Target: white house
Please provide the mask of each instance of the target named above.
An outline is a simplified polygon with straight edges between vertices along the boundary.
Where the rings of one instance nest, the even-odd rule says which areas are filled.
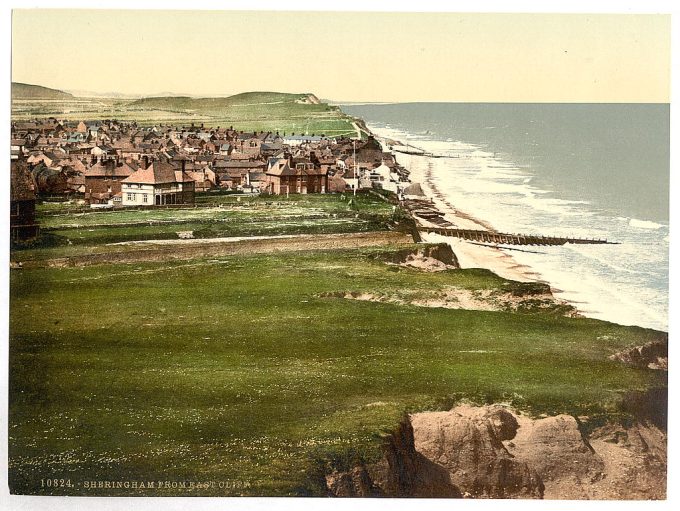
[[[193,204],[195,199],[195,181],[187,173],[176,169],[171,163],[154,161],[145,169],[140,169],[122,181],[122,206],[144,206],[178,204]]]

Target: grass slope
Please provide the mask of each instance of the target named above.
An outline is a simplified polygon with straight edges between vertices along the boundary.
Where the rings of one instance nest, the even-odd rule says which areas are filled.
[[[394,217],[391,205],[372,195],[359,194],[351,205],[339,195],[309,194],[286,197],[258,196],[243,197],[207,193],[197,195],[197,204],[207,207],[160,209],[129,209],[109,211],[93,210],[68,203],[45,203],[37,205],[37,213],[43,234],[41,242],[29,248],[14,251],[11,259],[24,261],[72,256],[113,250],[107,243],[154,239],[177,239],[179,231],[192,231],[195,238],[210,238],[240,236],[349,233],[386,230]]]
[[[615,412],[622,392],[665,384],[665,375],[649,370],[638,370],[606,359],[613,351],[657,338],[658,333],[594,320],[563,318],[551,312],[521,313],[435,309],[321,297],[325,292],[346,291],[380,293],[427,292],[452,286],[475,290],[501,288],[505,281],[486,271],[472,270],[431,273],[391,266],[370,257],[370,250],[231,257],[200,261],[13,271],[11,275],[9,468],[12,490],[37,494],[256,495],[318,494],[322,488],[309,474],[326,462],[341,468],[356,459],[375,459],[381,442],[380,434],[393,429],[404,411],[445,409],[462,397],[478,402],[507,401],[535,412],[591,414]],[[215,481],[215,486],[190,489],[84,489],[87,481]],[[73,487],[41,488],[41,478],[69,479]]]
[[[216,108],[221,109],[236,106],[247,106],[255,104],[267,104],[294,103],[297,101],[307,101],[311,94],[295,94],[272,92],[248,92],[226,97],[202,98],[195,98],[184,96],[154,97],[142,98],[131,103],[130,107],[135,107],[140,106],[145,108],[176,109],[211,110]]]
[[[232,126],[236,129],[247,131],[266,131],[288,133],[324,134],[330,136],[351,135],[356,133],[351,119],[334,106],[319,102],[312,94],[292,94],[272,92],[250,92],[223,98],[155,97],[132,100],[105,98],[79,98],[69,97],[59,101],[36,98],[12,98],[12,120],[20,120],[50,116],[74,120],[117,119],[123,121],[135,121],[142,125],[168,124],[175,125],[204,124],[208,126]]]
[[[348,292],[421,299],[454,287],[479,292],[491,290],[520,292],[533,284],[510,283],[485,270],[459,270],[431,273],[389,265],[376,258],[377,248],[220,257],[184,261],[12,270],[10,274],[9,484],[13,492],[34,494],[133,495],[322,495],[322,483],[312,475],[328,465],[343,469],[358,459],[373,460],[380,454],[381,435],[393,429],[404,412],[447,408],[462,398],[478,402],[506,401],[535,413],[616,414],[623,393],[665,385],[665,374],[629,367],[606,358],[620,349],[659,338],[662,333],[587,319],[561,317],[559,307],[508,312],[453,310],[357,301],[334,297]],[[42,225],[57,229],[51,235],[68,237],[73,243],[12,252],[12,259],[48,258],[110,250],[104,243],[137,237],[174,236],[194,223],[231,232],[255,232],[265,224],[282,232],[332,228],[334,233],[361,230],[362,214],[387,220],[392,206],[371,196],[357,196],[355,210],[337,196],[309,195],[281,198],[217,196],[221,209],[133,210],[107,212],[65,211],[68,205],[44,204],[38,209]],[[85,488],[90,481],[184,481],[185,488]],[[48,478],[59,480],[57,488],[43,482]],[[189,489],[190,482],[215,483]]]
[[[75,98],[72,94],[61,91],[62,90],[53,89],[41,86],[16,82],[12,82],[11,94],[13,100],[42,99],[53,99],[51,100],[64,99],[69,100]]]

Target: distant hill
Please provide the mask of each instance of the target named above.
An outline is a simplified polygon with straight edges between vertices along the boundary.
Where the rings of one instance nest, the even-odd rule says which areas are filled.
[[[12,99],[74,99],[73,95],[63,91],[36,85],[12,82]]]
[[[112,99],[135,100],[145,96],[141,94],[129,94],[113,92],[98,92],[86,90],[76,89],[69,89],[64,91],[71,94],[77,98],[103,98]]]
[[[297,103],[302,104],[320,104],[319,100],[315,95],[307,93],[296,94],[273,92],[246,92],[227,97],[194,98],[186,96],[152,97],[143,98],[130,103],[129,107],[137,107],[163,109],[203,111],[244,106],[287,104]]]
[[[12,120],[19,121],[51,116],[71,121],[106,119],[114,118],[136,122],[145,126],[166,124],[186,126],[193,124],[212,126],[232,126],[236,129],[247,131],[266,131],[288,133],[324,134],[328,136],[356,135],[357,131],[352,118],[346,115],[336,106],[331,106],[321,101],[312,93],[248,92],[224,97],[195,97],[177,94],[170,96],[160,93],[152,97],[128,98],[120,94],[110,97],[84,96],[85,92],[73,90],[74,95],[61,91],[33,85],[13,83]]]

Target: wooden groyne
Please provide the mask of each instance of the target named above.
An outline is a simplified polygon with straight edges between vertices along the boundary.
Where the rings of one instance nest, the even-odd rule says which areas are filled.
[[[583,238],[561,237],[537,235],[500,233],[482,230],[462,229],[451,227],[425,227],[421,226],[420,230],[426,232],[455,237],[466,240],[484,243],[511,245],[563,245],[568,243],[573,244],[618,244],[618,243],[596,238]]]
[[[406,148],[406,150],[393,147],[391,149],[395,152],[407,155],[428,157],[431,158],[460,158],[460,154],[452,154],[434,153],[419,149],[410,150]]]
[[[534,234],[501,233],[491,229],[487,230],[481,229],[466,229],[460,228],[445,218],[445,214],[438,210],[431,200],[423,199],[408,199],[401,202],[416,219],[418,231],[453,237],[478,243],[500,245],[533,245],[540,246],[574,244],[620,244],[616,242],[611,242],[606,239],[596,238],[583,238],[550,236]],[[417,220],[419,218],[426,221],[426,225]]]

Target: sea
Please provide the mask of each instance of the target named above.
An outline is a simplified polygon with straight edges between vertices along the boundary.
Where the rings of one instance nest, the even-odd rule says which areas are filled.
[[[344,112],[363,119],[374,133],[447,158],[413,156],[396,153],[399,164],[426,174],[429,184],[457,209],[492,225],[497,231],[589,238],[603,238],[620,243],[615,245],[567,245],[555,247],[513,247],[502,248],[520,264],[528,265],[552,286],[557,296],[574,304],[586,316],[622,324],[668,331],[669,247],[670,106],[666,104],[580,104],[404,103],[384,104],[340,105]]]

